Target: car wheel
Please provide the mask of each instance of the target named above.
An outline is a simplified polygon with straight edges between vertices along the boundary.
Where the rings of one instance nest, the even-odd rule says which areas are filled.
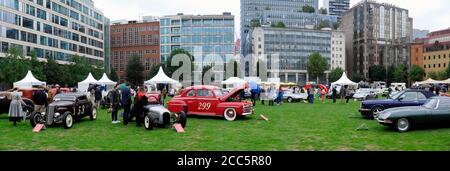
[[[226,110],[225,108],[224,115],[225,119],[229,121],[234,121],[236,119],[237,115],[236,110],[233,108],[227,108]]]
[[[92,110],[90,115],[90,119],[92,120],[96,120],[97,118],[97,109],[94,107],[92,107]]]
[[[149,115],[145,115],[144,120],[144,126],[146,130],[152,130],[154,126],[151,119]]]
[[[186,127],[187,119],[186,113],[182,112],[181,111],[178,115],[177,122],[179,125],[180,123],[183,128],[184,128]]]
[[[63,126],[65,129],[69,129],[72,128],[74,120],[73,117],[70,112],[66,112],[64,115],[63,120]]]
[[[411,126],[411,125],[410,121],[406,118],[401,118],[397,120],[396,123],[396,127],[397,131],[402,132],[406,132],[410,130]]]
[[[294,102],[292,101],[294,100],[290,97],[286,100],[290,103]]]
[[[42,120],[42,117],[40,113],[33,112],[30,117],[30,123],[33,128],[38,124],[40,124]]]
[[[32,113],[33,113],[33,108],[29,107],[24,107],[23,109],[24,115],[25,113],[26,118],[30,118]]]
[[[375,106],[377,107],[372,108],[371,113],[372,111],[372,117],[375,118],[384,110],[384,108],[379,106]]]

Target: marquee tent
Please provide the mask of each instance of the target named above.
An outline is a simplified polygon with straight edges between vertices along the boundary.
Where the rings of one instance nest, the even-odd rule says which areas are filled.
[[[338,81],[334,82],[331,84],[332,86],[336,85],[345,86],[345,85],[350,86],[358,86],[358,83],[356,83],[352,81],[348,78],[346,73],[344,72],[340,79]]]
[[[90,84],[98,84],[98,82],[93,76],[90,72],[88,76],[85,80],[82,80],[84,81],[78,83],[78,91],[81,92],[87,92],[88,89]]]
[[[168,77],[164,72],[164,71],[161,66],[156,76],[149,80],[144,83],[148,85],[151,84],[172,84],[179,85],[180,83],[180,82]]]
[[[106,73],[105,72],[100,80],[98,80],[98,84],[107,85],[114,85],[118,82],[115,82],[111,80],[107,77]]]
[[[46,86],[46,82],[43,82],[36,79],[33,75],[31,71],[28,71],[27,75],[23,79],[19,81],[14,83],[14,87],[21,88],[32,88],[34,86]]]

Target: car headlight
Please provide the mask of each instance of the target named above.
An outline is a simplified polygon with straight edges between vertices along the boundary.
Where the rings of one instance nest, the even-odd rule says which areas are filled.
[[[55,112],[55,117],[59,117],[60,115],[61,114],[57,112],[56,114]]]

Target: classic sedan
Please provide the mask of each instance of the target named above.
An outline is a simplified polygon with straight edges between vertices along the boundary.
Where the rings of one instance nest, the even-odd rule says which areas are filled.
[[[353,97],[353,99],[355,99],[361,101],[366,100],[377,99],[378,97],[377,93],[375,93],[377,92],[371,89],[361,89],[355,93]]]
[[[10,91],[0,92],[0,114],[7,113],[9,112],[9,109],[11,101],[12,101],[11,96],[12,90],[8,90]],[[31,114],[34,110],[34,104],[32,100],[28,98],[23,96],[25,94],[32,94],[32,90],[20,90],[18,91],[22,93],[22,98],[26,105],[24,105],[22,106],[23,110],[25,113],[27,118],[29,118]]]
[[[436,96],[435,94],[424,90],[409,89],[400,92],[392,96],[387,99],[381,100],[367,100],[362,102],[359,111],[364,117],[372,118],[376,118],[377,115],[382,111],[386,109],[397,107],[410,106],[419,106],[424,104],[428,99],[428,98]]]
[[[308,97],[307,93],[293,93],[290,91],[284,91],[283,98],[283,100],[285,100],[290,103],[295,102],[301,101],[303,100],[307,100],[308,98]]]
[[[425,104],[421,106],[407,107],[402,107],[389,109],[382,112],[378,115],[376,119],[379,123],[383,125],[388,126],[395,128],[398,132],[406,132],[410,130],[413,126],[418,124],[437,123],[450,123],[450,97],[433,97],[428,100]]]
[[[230,121],[234,121],[237,117],[241,116],[245,116],[252,115],[253,111],[252,102],[244,100],[239,100],[238,95],[247,89],[247,85],[239,87],[226,94],[223,94],[223,90],[218,87],[214,86],[195,86],[189,87],[180,95],[175,97],[168,102],[168,108],[170,112],[175,113],[179,113],[184,111],[187,115],[198,115],[219,116],[223,116],[226,120]]]

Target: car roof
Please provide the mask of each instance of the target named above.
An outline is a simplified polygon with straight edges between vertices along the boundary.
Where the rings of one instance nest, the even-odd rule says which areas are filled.
[[[219,87],[210,85],[199,85],[195,86],[187,87],[186,90],[190,90],[194,89],[195,90],[204,89],[213,90],[220,89]]]

